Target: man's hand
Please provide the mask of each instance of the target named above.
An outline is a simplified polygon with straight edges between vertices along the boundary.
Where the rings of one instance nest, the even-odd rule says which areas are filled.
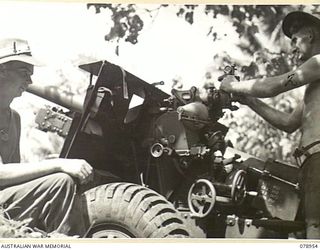
[[[60,171],[70,175],[71,176],[78,179],[80,183],[81,184],[85,184],[92,180],[93,180],[93,169],[90,164],[85,161],[86,160],[78,159],[70,159],[56,158],[58,159],[47,160],[50,161],[52,165],[53,164],[57,166]]]
[[[225,75],[222,81],[221,82],[220,89],[225,91],[226,92],[232,93],[233,92],[232,89],[233,91],[232,84],[230,83],[234,82],[238,82],[238,79],[233,75]]]

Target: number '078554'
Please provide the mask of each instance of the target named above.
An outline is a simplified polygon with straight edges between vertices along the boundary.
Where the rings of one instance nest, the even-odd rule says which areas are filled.
[[[303,244],[299,244],[300,248],[305,249],[313,249],[318,248],[318,245],[314,243],[301,243]]]

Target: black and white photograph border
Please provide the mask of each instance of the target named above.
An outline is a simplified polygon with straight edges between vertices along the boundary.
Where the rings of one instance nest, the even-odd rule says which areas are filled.
[[[317,124],[319,97],[318,79],[320,27],[320,4],[257,5],[233,4],[132,3],[8,1],[0,1],[0,110],[0,151],[2,166],[0,173],[0,238],[56,239],[76,242],[90,238],[109,240],[119,238],[163,239],[168,242],[193,239],[220,240],[225,239],[243,241],[257,239],[287,240],[318,239],[320,218],[316,211],[318,186],[317,159],[319,150],[320,134]],[[295,245],[301,248],[317,248],[317,241],[303,245]],[[29,248],[25,246],[1,245],[1,248]],[[37,248],[59,248],[42,245]],[[69,248],[68,244],[61,244],[60,248]]]

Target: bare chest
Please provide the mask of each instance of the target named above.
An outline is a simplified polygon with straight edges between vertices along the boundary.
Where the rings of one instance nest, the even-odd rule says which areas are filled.
[[[317,111],[320,111],[320,80],[318,81],[308,85],[306,88],[304,98],[304,112],[306,116],[307,114],[308,113],[313,112],[317,113]],[[308,114],[311,115],[313,114]],[[320,128],[320,123],[319,126]]]
[[[308,85],[305,92],[304,101],[304,107],[302,117],[302,133],[301,144],[305,146],[315,141],[320,139],[320,82],[315,82],[312,84]]]

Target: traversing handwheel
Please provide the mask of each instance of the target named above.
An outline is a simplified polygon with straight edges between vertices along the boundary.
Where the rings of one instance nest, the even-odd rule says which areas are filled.
[[[212,210],[214,206],[216,199],[216,191],[213,185],[209,180],[203,179],[199,179],[190,187],[188,195],[188,205],[191,212],[191,216],[195,217],[202,218],[208,215]]]
[[[242,170],[238,170],[235,174],[232,182],[231,193],[231,198],[233,202],[233,203],[238,204],[242,202],[245,196],[246,192],[246,172]]]

